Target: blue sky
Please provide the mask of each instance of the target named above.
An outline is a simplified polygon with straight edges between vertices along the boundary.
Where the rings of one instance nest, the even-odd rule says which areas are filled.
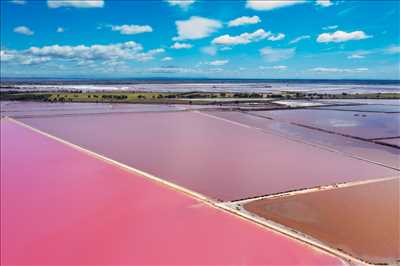
[[[396,1],[331,1],[327,0],[285,1],[201,1],[197,0],[177,1],[163,1],[67,0],[61,1],[1,0],[1,76],[6,77],[94,77],[98,78],[141,77],[198,77],[221,78],[284,78],[349,79],[353,78],[378,79],[399,79],[399,67],[400,45],[399,21],[400,4]]]

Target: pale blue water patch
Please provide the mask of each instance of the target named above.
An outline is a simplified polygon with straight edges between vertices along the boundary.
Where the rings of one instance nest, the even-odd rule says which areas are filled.
[[[370,104],[366,105],[357,105],[335,106],[331,106],[315,107],[316,109],[327,110],[338,110],[346,111],[367,112],[376,112],[395,113],[399,113],[400,111],[400,105],[383,105]]]

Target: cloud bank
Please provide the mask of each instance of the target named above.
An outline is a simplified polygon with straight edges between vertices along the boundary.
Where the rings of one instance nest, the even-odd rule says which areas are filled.
[[[47,0],[47,4],[49,8],[71,7],[78,8],[101,8],[105,5],[103,0]]]

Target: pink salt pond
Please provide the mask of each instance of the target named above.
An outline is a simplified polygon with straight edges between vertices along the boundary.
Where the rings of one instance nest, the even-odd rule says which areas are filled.
[[[227,201],[242,199],[324,185],[375,178],[379,178],[397,175],[397,171],[330,151],[236,124],[198,112],[171,112],[167,113],[142,113],[128,114],[86,115],[70,117],[30,118],[20,120],[41,130],[120,162],[139,169],[182,186],[216,199]]]
[[[161,265],[230,265],[234,264],[257,265],[337,265],[342,264],[339,259],[323,253],[210,206],[177,191],[133,173],[128,172],[76,150],[61,143],[7,120],[2,119],[1,125],[1,265],[23,264],[28,265]]]
[[[303,127],[291,124],[286,122],[282,122],[270,119],[257,115],[257,112],[251,114],[242,112],[215,111],[213,112],[206,112],[212,115],[268,132],[269,133],[286,137],[308,143],[314,144],[341,152],[342,152],[348,155],[379,163],[400,170],[400,149],[396,148],[395,145],[400,146],[400,138],[394,139],[380,140],[375,143],[352,138]],[[376,143],[392,144],[395,147],[390,147],[386,145],[380,145]]]
[[[122,113],[141,112],[153,112],[176,111],[188,109],[184,106],[172,105],[144,104],[129,104],[117,103],[113,104],[107,103],[54,103],[32,102],[9,101],[7,102],[2,102],[1,109],[1,115],[17,118],[31,117],[71,115],[94,114]],[[193,108],[197,106],[189,106]]]
[[[325,130],[336,133],[348,135],[365,139],[383,138],[396,137],[400,136],[400,113],[375,113],[347,111],[308,109],[303,109],[301,110],[283,110],[250,112],[253,114],[264,116],[280,121],[285,121]]]

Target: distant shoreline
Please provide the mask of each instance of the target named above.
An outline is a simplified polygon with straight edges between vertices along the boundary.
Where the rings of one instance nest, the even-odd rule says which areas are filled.
[[[367,79],[232,79],[192,78],[122,78],[112,79],[90,78],[23,78],[1,77],[0,82],[1,85],[8,84],[25,84],[48,85],[86,85],[90,84],[95,85],[119,85],[124,84],[128,85],[135,84],[189,84],[193,83],[200,84],[230,84],[228,83],[237,84],[243,83],[252,84],[261,84],[265,83],[278,84],[322,84],[345,85],[400,85],[400,80],[389,80]]]

